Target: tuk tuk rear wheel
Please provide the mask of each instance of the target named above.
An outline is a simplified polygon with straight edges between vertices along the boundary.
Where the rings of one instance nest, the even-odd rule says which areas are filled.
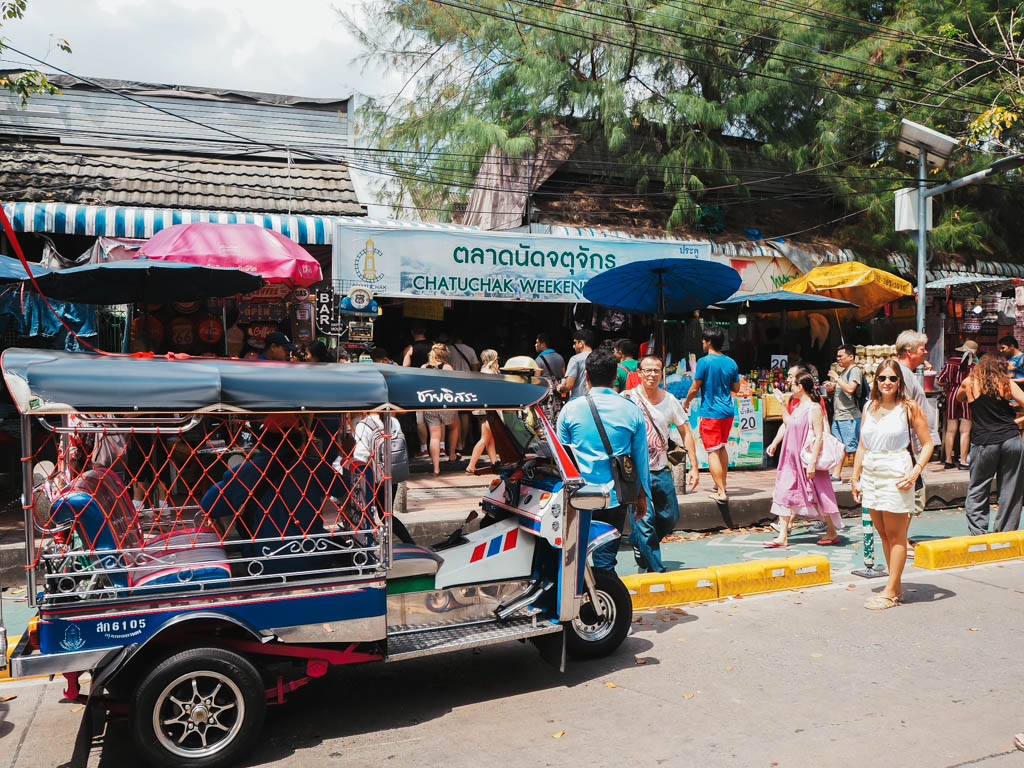
[[[211,647],[191,649],[173,655],[156,664],[144,677],[132,700],[132,715],[134,740],[147,765],[210,768],[235,764],[254,742],[262,725],[265,712],[265,690],[259,672],[248,659],[229,650]]]
[[[632,617],[632,604],[628,589],[615,573],[595,569],[593,573],[595,581],[595,592],[602,615],[592,606],[589,591],[584,591],[581,615],[565,624],[567,652],[576,659],[592,659],[604,657],[615,651],[628,633]]]

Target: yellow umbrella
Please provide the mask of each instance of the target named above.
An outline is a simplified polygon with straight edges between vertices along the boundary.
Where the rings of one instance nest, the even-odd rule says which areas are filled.
[[[782,286],[782,290],[828,296],[849,301],[858,305],[857,309],[843,311],[861,320],[870,317],[882,306],[903,296],[914,295],[911,283],[888,272],[855,261],[816,268]]]

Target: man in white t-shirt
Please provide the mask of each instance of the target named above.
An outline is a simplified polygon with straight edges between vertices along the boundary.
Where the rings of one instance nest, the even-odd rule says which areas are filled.
[[[693,433],[682,405],[676,397],[659,387],[663,370],[662,358],[648,354],[641,359],[637,369],[641,379],[641,385],[623,393],[639,407],[645,418],[651,477],[651,492],[653,503],[642,518],[633,521],[630,538],[638,565],[648,572],[666,572],[660,550],[660,542],[673,531],[679,515],[678,503],[672,472],[667,456],[673,426],[680,432],[690,465],[687,475],[687,484],[691,491],[696,488],[699,478]]]
[[[454,342],[448,343],[450,354],[450,364],[456,371],[469,372],[476,372],[480,370],[481,364],[476,352],[469,345],[465,344],[460,334],[453,335]],[[458,451],[465,452],[470,445],[475,444],[470,442],[471,426],[470,412],[463,410],[458,415],[460,423]]]

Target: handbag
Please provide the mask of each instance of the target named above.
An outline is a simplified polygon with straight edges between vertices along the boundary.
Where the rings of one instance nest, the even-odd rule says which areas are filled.
[[[673,441],[668,437],[661,434],[643,396],[638,394],[638,402],[645,414],[645,416],[652,426],[662,442],[662,447],[665,451],[667,461],[670,466],[675,466],[686,461],[687,453],[686,449]]]
[[[915,499],[914,510],[911,514],[916,516],[922,514],[925,508],[927,498],[926,493],[922,470],[915,482],[914,487]],[[916,456],[913,449],[913,441],[914,437],[910,422],[909,413],[907,411],[908,441],[908,449],[912,462],[912,466],[917,465]]]
[[[830,432],[825,430],[823,424],[823,431],[821,448],[815,466],[816,471],[831,471],[842,462],[845,456],[845,445]],[[810,463],[810,459],[813,452],[814,436],[813,430],[809,428],[807,437],[800,451],[800,460],[805,467]]]
[[[612,478],[618,505],[622,505],[635,503],[639,496],[639,476],[635,461],[630,454],[614,455],[601,418],[592,397],[588,392],[586,398],[602,441],[604,449],[609,459]]]

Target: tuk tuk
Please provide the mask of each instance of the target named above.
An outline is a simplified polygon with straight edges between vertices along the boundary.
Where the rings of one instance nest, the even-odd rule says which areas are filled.
[[[10,349],[0,359],[3,375],[22,419],[22,466],[27,592],[37,614],[10,656],[12,676],[64,674],[65,697],[126,715],[143,761],[151,765],[217,766],[233,764],[258,738],[266,709],[337,665],[395,661],[515,640],[531,640],[544,658],[564,669],[565,657],[596,658],[614,652],[628,632],[632,612],[629,592],[614,574],[590,569],[587,554],[618,533],[590,516],[609,502],[606,489],[586,483],[537,404],[549,394],[546,380],[363,364],[315,365],[205,359],[146,359]],[[428,546],[396,540],[392,522],[395,414],[451,409],[485,411],[500,457],[478,506],[482,525]],[[89,695],[80,693],[79,677],[90,672]]]

